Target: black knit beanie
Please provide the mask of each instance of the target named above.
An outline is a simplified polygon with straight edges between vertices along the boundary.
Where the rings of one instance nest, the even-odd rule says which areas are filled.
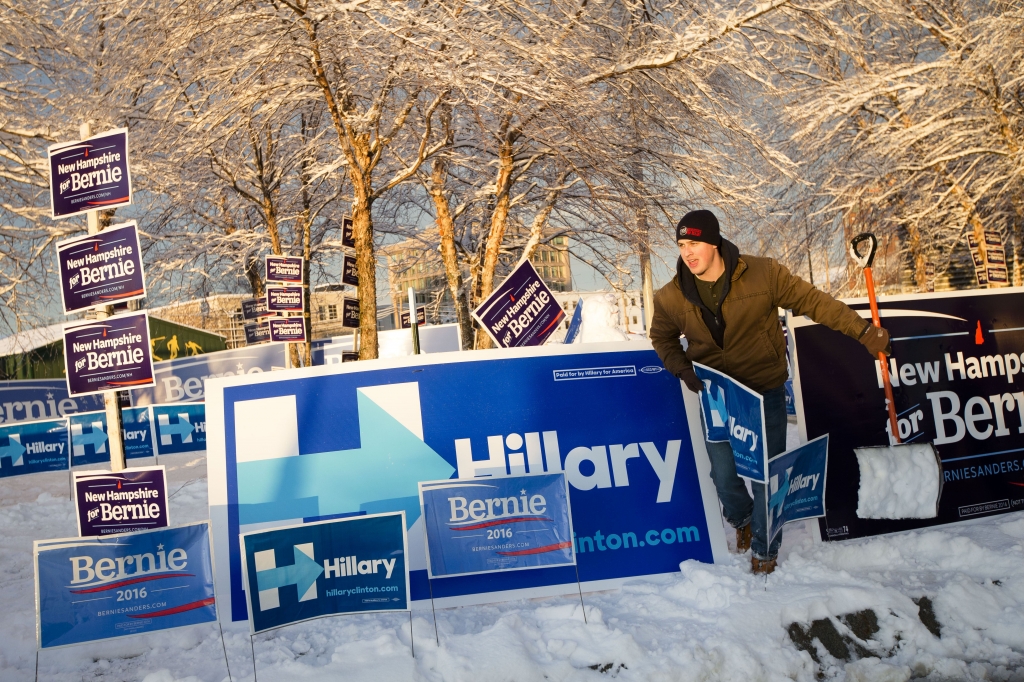
[[[721,246],[721,238],[718,220],[712,212],[704,209],[687,212],[679,222],[676,229],[676,242],[686,239],[694,241],[705,242],[717,246]]]

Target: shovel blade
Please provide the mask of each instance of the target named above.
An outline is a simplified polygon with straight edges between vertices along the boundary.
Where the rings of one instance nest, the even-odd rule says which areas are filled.
[[[941,461],[932,443],[911,443],[884,447],[867,447],[854,449],[860,469],[860,484],[858,498],[857,517],[867,519],[928,519],[937,517],[943,477]]]

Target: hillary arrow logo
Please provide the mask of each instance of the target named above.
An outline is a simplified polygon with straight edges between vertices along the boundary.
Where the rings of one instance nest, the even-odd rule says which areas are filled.
[[[90,433],[83,433],[83,424],[72,424],[71,429],[73,452],[74,456],[85,456],[85,445],[94,445],[94,453],[99,454],[106,451],[105,443],[108,439],[107,434],[103,431],[101,422],[94,422],[90,425],[92,429]]]
[[[294,442],[298,444],[298,425],[293,417],[285,418],[278,413],[262,414],[250,422],[235,421],[236,435],[241,429],[266,431],[268,444],[257,453],[235,453],[239,460],[237,467],[239,522],[245,524],[357,512],[376,513],[405,510],[408,528],[420,517],[418,481],[448,479],[456,470],[423,440],[418,385],[409,383],[356,388],[360,444],[356,449],[285,456],[267,456],[273,441],[287,441],[283,434],[294,432]],[[262,459],[246,461],[254,454]]]
[[[315,581],[324,571],[323,567],[312,558],[313,548],[312,542],[293,546],[294,564],[287,566],[266,568],[256,572],[261,611],[279,606],[279,596],[276,589],[290,585],[296,585],[299,602],[317,598]],[[273,562],[274,550],[257,553],[257,564],[262,560]]]
[[[178,422],[174,424],[170,423],[169,415],[162,414],[158,415],[158,430],[160,434],[161,445],[172,445],[172,435],[180,435],[182,443],[191,443],[194,428],[190,422],[187,414],[180,412],[177,416]]]
[[[8,437],[8,445],[4,446],[0,446],[0,457],[11,457],[13,466],[19,466],[24,464],[23,454],[27,451],[20,441],[20,434],[10,434]]]

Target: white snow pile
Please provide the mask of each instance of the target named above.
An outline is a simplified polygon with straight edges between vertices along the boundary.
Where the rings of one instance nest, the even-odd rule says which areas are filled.
[[[609,293],[586,297],[584,301],[579,338],[579,343],[590,343],[624,341],[628,340],[627,335],[618,328],[619,312],[615,296]]]
[[[874,519],[888,519],[933,518],[937,515],[938,503],[941,487],[941,473],[935,452],[931,444],[924,443],[920,444],[911,443],[890,448],[884,447],[856,448],[855,452],[859,463],[860,482],[857,515],[861,518]]]
[[[934,529],[824,545],[811,540],[807,526],[792,523],[787,529],[778,570],[767,578],[749,573],[749,555],[732,555],[720,566],[685,561],[677,574],[635,580],[616,590],[584,594],[586,623],[578,595],[436,611],[440,645],[435,640],[433,618],[428,604],[414,610],[411,641],[407,614],[372,614],[321,619],[256,636],[253,652],[245,623],[225,627],[224,646],[230,666],[230,679],[217,625],[208,624],[39,653],[39,680],[50,682],[255,682],[360,682],[505,682],[626,680],[641,682],[709,681],[770,682],[779,681],[988,680],[1024,682],[1024,513],[1010,513]],[[74,536],[73,506],[67,495],[67,474],[56,473],[0,479],[0,681],[28,682],[34,679],[35,652],[32,539]],[[182,523],[207,517],[205,465],[184,455],[160,458],[168,467],[172,521]],[[852,626],[851,614],[870,614],[867,631]],[[838,645],[820,633],[830,631],[844,639]]]

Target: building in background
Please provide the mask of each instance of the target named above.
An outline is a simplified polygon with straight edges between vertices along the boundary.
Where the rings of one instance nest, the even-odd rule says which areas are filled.
[[[419,232],[415,237],[381,248],[387,262],[392,310],[408,310],[407,291],[410,286],[415,289],[417,304],[425,306],[427,324],[440,324],[456,322],[454,306],[439,251],[438,231],[434,228]],[[538,245],[531,260],[543,280],[555,293],[571,290],[571,271],[567,236],[551,237],[549,242]],[[495,285],[503,280],[518,262],[523,252],[521,248],[502,253],[495,276]],[[463,279],[469,280],[468,268],[463,268]]]
[[[600,291],[575,291],[555,292],[555,299],[563,309],[566,315],[558,330],[554,332],[548,342],[561,342],[564,338],[580,298],[586,299],[591,296],[613,294],[619,309],[619,321],[618,328],[625,333],[646,335],[645,322],[642,304],[642,293],[638,290],[627,290],[617,291],[604,290]]]

